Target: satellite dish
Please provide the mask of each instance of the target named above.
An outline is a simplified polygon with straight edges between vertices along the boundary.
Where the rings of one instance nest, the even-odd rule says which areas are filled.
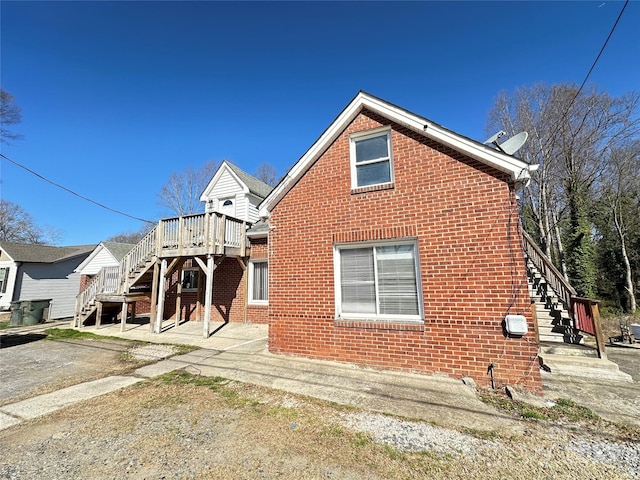
[[[522,147],[526,141],[528,137],[528,132],[521,132],[506,140],[506,141],[501,144],[494,143],[500,151],[501,150],[504,154],[512,155]]]
[[[506,133],[505,131],[500,131],[496,133],[484,142],[484,144],[496,144],[497,140],[503,136],[507,134]]]

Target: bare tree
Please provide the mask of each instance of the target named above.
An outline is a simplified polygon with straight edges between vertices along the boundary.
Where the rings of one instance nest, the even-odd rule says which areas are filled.
[[[218,168],[221,163],[216,161],[209,161],[195,170],[192,166],[189,166],[182,171],[172,173],[168,181],[162,186],[160,191],[157,196],[157,204],[178,216],[183,216],[204,211],[204,205],[200,200],[200,196]]]
[[[10,93],[3,89],[0,89],[0,143],[8,143],[9,140],[15,140],[20,138],[22,136],[11,131],[10,127],[21,122],[21,108],[15,104],[15,99]]]
[[[531,137],[518,154],[526,161],[540,165],[524,195],[524,208],[536,230],[532,232],[548,255],[555,260],[565,275],[569,276],[581,295],[592,295],[595,287],[595,275],[590,221],[591,199],[594,185],[602,175],[612,151],[637,136],[640,130],[640,120],[637,116],[639,97],[637,92],[615,98],[594,88],[581,94],[574,85],[535,86],[519,88],[511,95],[503,92],[499,95],[489,116],[488,131],[506,130],[512,134],[524,129]]]
[[[628,309],[632,314],[636,311],[637,307],[633,277],[634,273],[630,259],[629,247],[630,237],[640,238],[640,139],[628,147],[614,151],[607,166],[603,180],[600,184],[600,202],[606,209],[605,213],[617,236],[619,257],[621,257],[624,271],[624,288],[629,299]]]
[[[255,172],[254,176],[271,187],[275,187],[279,183],[279,179],[277,171],[274,166],[266,162],[261,164]]]
[[[54,244],[59,232],[49,227],[40,227],[36,225],[31,215],[18,205],[12,202],[0,199],[0,241],[5,241],[17,243],[40,244]]]
[[[144,236],[154,228],[155,224],[149,223],[145,223],[141,228],[135,231],[131,231],[123,232],[112,236],[107,239],[107,241],[121,243],[137,244]]]

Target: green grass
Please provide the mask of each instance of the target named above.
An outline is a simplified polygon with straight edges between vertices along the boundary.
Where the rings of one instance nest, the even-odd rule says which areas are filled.
[[[0,323],[0,330],[9,328],[10,324],[9,322],[3,322],[5,321],[1,322]]]
[[[50,328],[43,331],[47,336],[48,341],[49,340],[76,339],[116,339],[113,337],[106,337],[97,335],[93,333],[72,329]]]
[[[96,340],[106,340],[123,341],[131,343],[133,345],[152,345],[152,342],[146,342],[135,340],[124,339],[119,337],[98,335],[87,331],[73,329],[59,328],[50,328],[43,331],[47,336],[47,340],[83,339]],[[191,345],[177,344],[161,344],[174,347],[174,353],[170,356],[181,355],[200,349],[200,347]]]

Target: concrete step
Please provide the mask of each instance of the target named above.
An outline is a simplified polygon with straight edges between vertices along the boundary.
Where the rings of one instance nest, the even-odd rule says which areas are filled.
[[[556,355],[585,357],[588,358],[599,358],[596,349],[583,344],[573,344],[565,343],[559,344],[555,343],[551,344],[541,341],[540,348],[541,355],[547,354]]]
[[[628,382],[633,382],[632,377],[624,372],[620,371],[618,365],[614,362],[598,358],[587,357],[572,355],[561,355],[546,353],[540,354],[540,356],[544,371],[551,375],[560,375],[596,378]]]

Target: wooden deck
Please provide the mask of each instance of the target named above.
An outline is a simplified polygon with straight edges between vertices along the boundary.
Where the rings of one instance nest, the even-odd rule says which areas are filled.
[[[158,293],[164,291],[161,285],[165,278],[188,257],[193,258],[203,271],[206,277],[206,292],[207,308],[210,307],[213,273],[221,259],[225,257],[235,257],[243,260],[249,254],[246,233],[249,224],[245,221],[214,212],[159,220],[158,224],[125,255],[119,266],[103,268],[76,298],[76,321],[81,327],[87,317],[97,311],[96,315],[100,314],[103,304],[122,304],[122,315],[126,317],[126,305],[142,298],[150,298],[152,306],[152,329],[157,323],[154,318],[161,319],[164,303],[164,296]],[[152,284],[150,295],[142,295],[135,291],[135,286],[145,281]],[[205,318],[206,329],[210,319]]]

